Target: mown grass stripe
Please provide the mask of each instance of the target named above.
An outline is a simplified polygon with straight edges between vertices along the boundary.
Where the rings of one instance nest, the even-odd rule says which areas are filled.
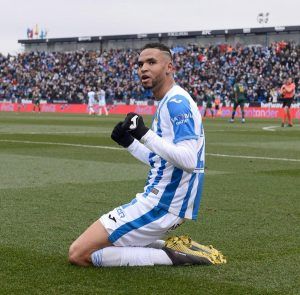
[[[100,149],[117,150],[125,150],[124,148],[105,146],[91,145],[75,144],[67,143],[47,142],[28,141],[16,140],[11,140],[1,139],[0,142],[16,143],[33,144],[48,145],[69,146],[73,147],[92,148]],[[213,153],[206,153],[207,156],[224,157],[234,158],[249,159],[269,160],[276,161],[300,162],[300,159],[283,158],[265,157],[256,156],[238,155],[217,154]]]
[[[19,133],[13,132],[0,132],[0,134],[21,135],[36,135],[53,134],[96,134],[109,133],[112,131],[67,131],[59,132],[52,131],[48,132],[17,132]]]
[[[254,156],[234,155],[218,154],[211,153],[207,153],[205,154],[209,156],[224,157],[236,158],[249,159],[254,159],[267,160],[282,161],[299,162],[300,162],[300,159],[281,158],[266,157]]]
[[[123,148],[106,146],[87,145],[81,144],[60,143],[54,142],[43,142],[31,141],[13,140],[9,140],[1,139],[0,142],[17,143],[31,144],[48,145],[67,146],[75,147],[90,148],[102,149],[117,150],[124,150]]]

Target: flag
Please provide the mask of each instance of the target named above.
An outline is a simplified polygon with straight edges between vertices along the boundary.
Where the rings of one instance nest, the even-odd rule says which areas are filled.
[[[30,38],[31,33],[31,29],[29,28],[27,28],[27,38]]]
[[[40,39],[44,39],[45,38],[45,34],[43,29],[42,28],[39,36]]]
[[[35,32],[34,33],[37,38],[39,34],[39,29],[37,23],[35,27]]]

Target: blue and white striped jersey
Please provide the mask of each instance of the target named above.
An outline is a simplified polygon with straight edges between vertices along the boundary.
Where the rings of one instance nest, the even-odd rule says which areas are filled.
[[[151,167],[143,193],[137,194],[137,199],[141,201],[146,202],[164,209],[182,218],[193,219],[197,218],[202,192],[204,177],[205,138],[203,129],[201,116],[196,104],[187,92],[178,85],[174,85],[159,103],[156,113],[154,116],[151,129],[159,136],[170,143],[176,144],[186,140],[195,140],[197,144],[197,165],[195,170],[191,173],[185,171],[179,168],[152,152],[149,155],[149,162]]]

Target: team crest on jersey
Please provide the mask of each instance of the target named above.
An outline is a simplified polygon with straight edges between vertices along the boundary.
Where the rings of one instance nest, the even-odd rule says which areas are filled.
[[[239,86],[239,90],[240,92],[244,92],[244,86],[241,84],[239,84],[238,88]]]

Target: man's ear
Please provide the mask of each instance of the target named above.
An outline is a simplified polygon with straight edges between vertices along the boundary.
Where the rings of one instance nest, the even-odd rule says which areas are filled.
[[[173,73],[173,64],[170,62],[168,65],[166,73],[166,75],[169,75]]]

